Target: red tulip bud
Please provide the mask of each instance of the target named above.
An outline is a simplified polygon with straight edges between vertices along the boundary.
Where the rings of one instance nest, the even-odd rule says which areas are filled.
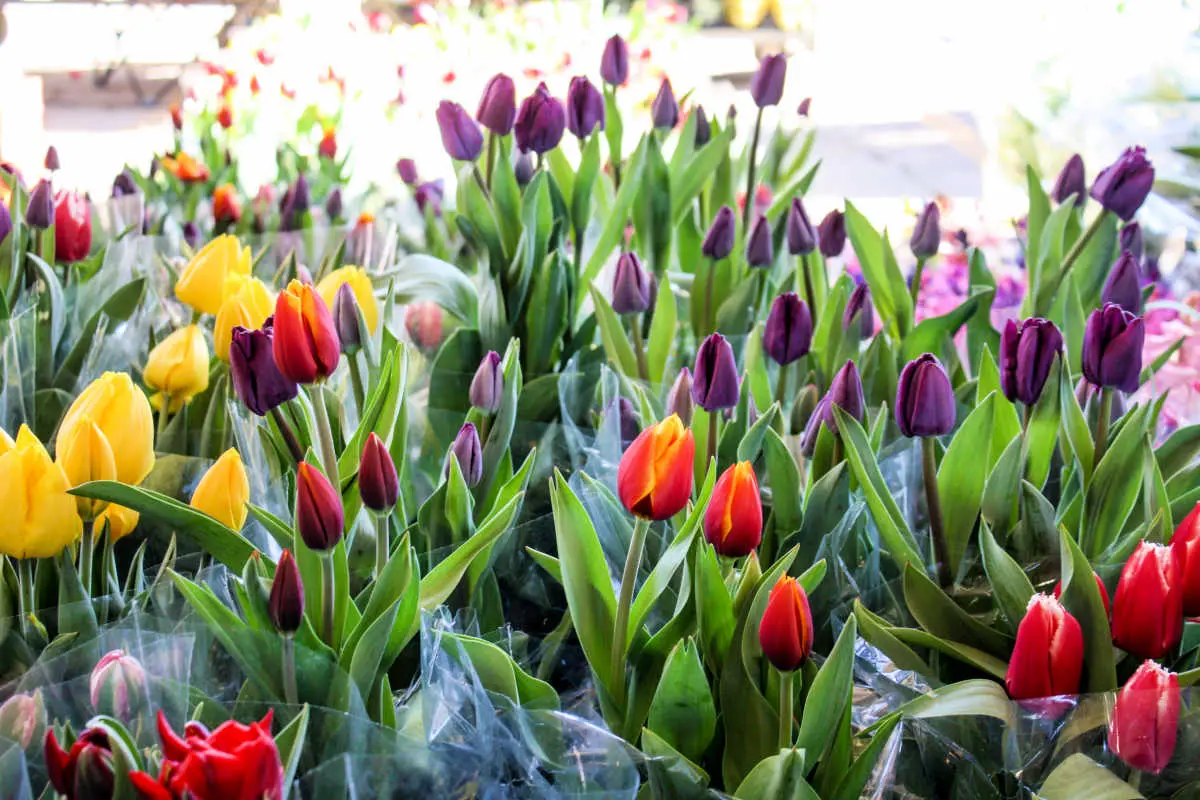
[[[1116,645],[1133,654],[1145,658],[1161,658],[1176,646],[1182,635],[1183,610],[1182,576],[1178,559],[1178,552],[1167,546],[1141,542],[1127,561],[1120,578],[1113,605],[1112,620],[1113,641]]]
[[[290,551],[284,550],[277,565],[274,579],[270,590],[268,608],[272,622],[281,633],[290,634],[298,630],[303,622],[304,608],[304,591],[303,582],[295,559]]]
[[[793,671],[799,668],[810,654],[813,641],[813,620],[806,593],[795,579],[785,574],[771,591],[759,628],[759,639],[764,655],[776,669],[783,671]]]
[[[301,463],[298,468],[297,479],[297,494],[296,525],[299,533],[306,546],[313,550],[321,552],[332,550],[340,540],[343,534],[344,514],[340,496],[328,479],[320,470],[307,463]]]
[[[1200,502],[1193,509],[1177,527],[1171,540],[1170,545],[1178,560],[1184,616],[1200,616]]]
[[[1006,675],[1006,687],[1011,697],[1018,700],[1036,700],[1077,693],[1083,666],[1083,638],[1080,624],[1056,599],[1048,595],[1037,594],[1030,600],[1024,617],[1018,627],[1016,642]],[[1058,716],[1069,708],[1070,704],[1059,701],[1028,704],[1051,716]]]
[[[1108,747],[1134,769],[1155,774],[1161,773],[1172,757],[1176,743],[1181,702],[1180,688],[1177,676],[1152,660],[1147,660],[1137,670],[1117,695],[1108,733]]]
[[[704,519],[704,531],[706,539],[711,543],[718,554],[730,557],[745,557],[758,546],[762,537],[763,516],[758,484],[752,465],[748,460],[730,466],[717,480]]]
[[[691,493],[693,480],[694,438],[690,429],[685,428],[678,416],[674,415],[642,431],[624,452],[619,465],[617,479],[618,493],[622,502],[631,513],[644,518],[655,520],[667,519],[685,508]]]

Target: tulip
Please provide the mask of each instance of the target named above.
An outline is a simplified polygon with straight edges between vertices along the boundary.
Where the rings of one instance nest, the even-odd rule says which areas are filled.
[[[679,106],[668,78],[664,78],[651,106],[651,111],[653,128],[667,130],[673,129],[679,122]]]
[[[1133,769],[1157,775],[1163,771],[1173,756],[1177,740],[1181,702],[1181,691],[1177,675],[1152,660],[1145,660],[1118,693],[1113,709],[1107,737],[1108,748]]]
[[[824,422],[833,434],[838,432],[832,407],[839,407],[846,413],[860,422],[863,420],[865,412],[865,402],[860,374],[854,361],[848,359],[831,382],[827,395],[828,405]]]
[[[423,349],[433,351],[441,342],[444,328],[441,309],[434,301],[425,301],[411,304],[405,309],[404,322],[406,331],[410,340]]]
[[[337,368],[340,357],[340,347],[330,311],[322,297],[310,286],[295,280],[277,297],[274,318],[273,352],[276,364],[284,375],[296,383],[307,384],[327,378]]]
[[[181,227],[181,233],[182,239],[189,250],[194,250],[199,243],[201,235],[199,228],[194,221],[189,220],[184,222]]]
[[[295,633],[303,623],[305,599],[303,581],[296,561],[290,550],[284,550],[277,564],[268,600],[268,610],[272,623],[279,632],[286,635]]]
[[[637,255],[630,250],[620,254],[614,273],[612,297],[612,307],[615,312],[622,315],[643,313],[650,307],[652,289],[650,278]]]
[[[1006,673],[1005,682],[1008,693],[1013,699],[1026,701],[1065,695],[1074,695],[1079,691],[1083,662],[1083,636],[1080,624],[1055,598],[1044,594],[1035,594],[1029,601],[1025,614],[1018,627],[1014,649]],[[1053,716],[1059,716],[1070,704],[1042,703],[1033,706]]]
[[[116,480],[131,486],[139,485],[151,471],[155,463],[153,415],[145,394],[134,385],[128,373],[106,372],[90,384],[74,401],[61,421],[56,440],[56,452],[63,453],[69,443],[79,435],[78,428],[94,423],[104,435],[112,451],[116,468]]]
[[[317,150],[319,157],[332,161],[336,158],[338,146],[336,136],[336,130],[331,127],[325,127],[323,131],[322,137],[318,144]]]
[[[769,357],[782,366],[790,364],[800,359],[809,352],[813,333],[813,324],[809,308],[795,292],[787,292],[776,297],[769,312],[763,334],[763,349]]]
[[[760,216],[756,221],[746,242],[746,258],[748,266],[752,268],[770,268],[774,260],[772,233],[770,225],[765,216]]]
[[[317,290],[327,306],[333,309],[339,288],[344,284],[349,285],[361,310],[369,332],[374,333],[378,327],[379,317],[378,303],[375,296],[371,279],[362,268],[354,266],[344,266],[331,272],[323,278],[317,286]]]
[[[55,201],[55,251],[56,259],[65,263],[74,263],[87,257],[92,243],[91,208],[86,197],[75,192],[58,192]]]
[[[1057,204],[1062,204],[1072,197],[1076,206],[1082,207],[1087,200],[1085,167],[1082,158],[1079,154],[1074,154],[1065,164],[1056,179],[1051,191],[1051,196]]]
[[[795,197],[792,201],[789,212],[786,229],[789,252],[793,256],[809,254],[816,249],[817,235],[812,226],[800,197]]]
[[[628,77],[628,50],[624,39],[618,35],[613,35],[606,43],[602,56],[600,67],[600,74],[604,81],[611,86],[616,87],[624,84]]]
[[[308,213],[311,206],[311,197],[307,181],[304,175],[300,173],[282,200],[283,210],[291,215],[296,216]]]
[[[1177,645],[1182,635],[1183,617],[1183,575],[1177,549],[1142,541],[1124,565],[1118,584],[1112,611],[1112,631],[1114,644],[1135,655],[1144,658],[1163,658]]]
[[[435,216],[440,216],[442,211],[443,191],[443,181],[439,180],[420,184],[414,192],[414,199],[420,212],[424,214],[428,210]]]
[[[227,278],[225,297],[217,314],[213,329],[215,353],[220,360],[229,361],[233,330],[239,327],[249,330],[255,330],[261,327],[273,311],[274,301],[267,286],[256,278],[248,278],[239,274],[234,274]]]
[[[807,659],[812,649],[814,629],[813,620],[806,593],[794,577],[783,575],[771,590],[759,627],[759,642],[765,657],[774,667],[782,672],[792,672],[800,668]]]
[[[728,206],[722,206],[718,211],[703,241],[701,250],[704,256],[714,261],[718,261],[727,257],[732,251],[736,235],[736,220],[733,210]]]
[[[679,417],[685,426],[690,425],[693,413],[692,387],[693,383],[690,370],[685,366],[680,371],[668,394],[666,402],[666,412],[668,416],[675,415]]]
[[[399,487],[396,468],[390,453],[379,436],[372,432],[368,437],[361,456],[358,478],[360,495],[364,506],[378,513],[388,512],[394,507],[398,499]]]
[[[60,437],[56,444],[57,460],[66,476],[70,486],[76,486],[92,481],[117,479],[116,463],[112,446],[102,431],[91,418],[84,416],[72,427],[69,438]],[[78,497],[76,501],[79,514],[85,520],[92,520],[107,506],[107,502],[88,498]]]
[[[514,130],[516,145],[520,151],[543,154],[557,147],[561,140],[566,123],[566,114],[561,102],[552,96],[544,83],[540,83],[535,91],[523,101],[517,114]]]
[[[1061,354],[1063,346],[1062,334],[1054,323],[1034,316],[1019,323],[1010,319],[1001,334],[999,366],[1002,392],[1010,402],[1020,402],[1029,407],[1035,405],[1040,397],[1056,357]]]
[[[232,184],[227,183],[219,186],[214,190],[212,204],[212,211],[214,219],[219,223],[230,224],[235,224],[240,220],[242,212],[236,189]]]
[[[441,101],[436,112],[436,119],[440,130],[443,146],[452,159],[460,161],[474,161],[479,157],[483,144],[483,138],[476,123],[461,105],[448,101]]]
[[[712,130],[711,124],[702,106],[696,106],[693,112],[696,119],[694,138],[694,148],[699,149],[711,140]]]
[[[234,531],[240,531],[247,516],[250,491],[247,473],[239,453],[235,448],[230,448],[207,470],[195,488],[190,503],[191,507],[208,515]]]
[[[178,103],[171,103],[169,107],[169,112],[172,124],[175,131],[181,131],[183,126],[183,118],[181,109]]]
[[[515,85],[512,79],[504,73],[498,73],[489,80],[483,91],[475,117],[478,122],[497,136],[506,136],[512,131],[516,115],[516,106]]]
[[[353,356],[362,346],[363,337],[360,331],[359,320],[359,304],[349,283],[343,283],[337,290],[332,305],[332,317],[342,353]]]
[[[758,70],[751,79],[750,90],[753,99],[758,109],[778,105],[781,99],[786,75],[787,63],[787,57],[783,54],[766,55],[761,61]]]
[[[222,129],[229,130],[233,125],[233,113],[232,108],[226,100],[219,107],[216,118],[218,123]]]
[[[1085,378],[1094,386],[1116,388],[1126,392],[1133,392],[1138,388],[1142,366],[1142,355],[1145,332],[1143,319],[1114,304],[1109,303],[1091,313],[1086,324],[1082,349],[1082,370]]]
[[[514,163],[514,175],[519,185],[523,187],[529,184],[533,179],[535,172],[535,164],[533,159],[529,153],[519,151],[515,154]]]
[[[930,437],[944,435],[952,430],[956,421],[956,409],[954,392],[946,372],[936,357],[928,352],[905,366],[900,375],[895,407],[895,418],[902,434],[909,437]]]
[[[842,211],[834,209],[825,216],[819,225],[817,238],[822,255],[827,259],[840,256],[844,249],[847,237],[845,216]]]
[[[209,371],[209,353],[202,329],[196,325],[190,325],[173,332],[150,351],[143,374],[144,382],[149,388],[166,396],[170,401],[170,410],[175,411],[208,387]]]
[[[599,90],[584,76],[577,76],[571,79],[568,91],[566,106],[566,124],[569,131],[580,139],[584,139],[595,131],[604,129],[606,112],[604,99]]]
[[[92,670],[89,681],[90,699],[93,708],[99,713],[113,716],[122,721],[129,721],[138,708],[147,698],[146,692],[147,682],[146,672],[139,660],[123,650],[111,650],[99,660]]]
[[[201,183],[207,181],[211,175],[207,166],[186,153],[181,152],[173,156],[168,155],[160,156],[157,162],[167,172],[183,183]]]
[[[306,462],[301,462],[298,466],[296,485],[296,526],[302,540],[309,549],[322,553],[332,550],[343,537],[344,514],[340,495],[323,472]]]
[[[1100,203],[1105,210],[1115,214],[1126,222],[1132,219],[1144,202],[1153,186],[1155,175],[1154,167],[1145,156],[1145,149],[1141,147],[1132,147],[1125,150],[1118,160],[1101,171],[1092,185],[1090,196]]]
[[[855,288],[848,299],[843,316],[842,325],[844,331],[848,331],[856,318],[859,317],[860,335],[864,338],[870,337],[874,332],[875,321],[873,305],[870,298],[869,286],[865,283],[859,283]]]
[[[478,431],[475,425],[471,423],[465,423],[461,428],[451,446],[449,456],[458,462],[459,468],[465,482],[469,487],[475,487],[483,478],[482,449]],[[446,465],[449,470],[449,458]]]
[[[111,194],[113,198],[136,195],[140,192],[139,188],[132,176],[128,170],[124,170],[115,177],[112,187]]]
[[[697,354],[694,370],[694,379],[692,394],[695,403],[709,412],[733,407],[737,405],[740,393],[740,379],[731,345],[723,335],[715,333],[708,336],[702,343]]]
[[[297,384],[282,373],[274,360],[273,351],[273,319],[267,319],[260,330],[251,330],[244,327],[236,327],[232,330],[229,356],[231,377],[235,394],[249,410],[259,416],[264,416],[273,409],[296,396],[298,392]]]
[[[49,781],[57,793],[64,796],[69,800],[106,800],[114,795],[113,756],[106,731],[98,728],[86,728],[79,736],[68,751],[64,751],[59,745],[53,729],[46,730],[44,742],[44,760]]]
[[[918,217],[910,241],[910,247],[914,256],[919,259],[927,259],[937,254],[941,240],[940,223],[940,210],[936,203],[931,202],[926,205]]]
[[[51,172],[57,171],[61,166],[59,157],[55,147],[51,144],[48,148],[44,158],[44,165],[45,169]]]
[[[1135,315],[1142,314],[1142,291],[1137,258],[1127,249],[1120,256],[1113,266],[1103,287],[1101,295],[1101,304],[1114,304]]]
[[[1179,576],[1182,584],[1183,612],[1186,617],[1200,616],[1200,502],[1196,505],[1176,528],[1171,540],[1170,545],[1178,560]]]
[[[417,167],[414,160],[409,158],[402,158],[397,161],[396,167],[399,175],[404,183],[409,186],[415,186],[419,181],[419,176]]]
[[[642,431],[624,452],[620,460],[617,479],[618,495],[623,505],[635,516],[651,520],[666,520],[686,507],[692,491],[695,442],[691,430],[685,427],[676,414]]]
[[[504,381],[503,371],[501,367],[501,358],[497,352],[489,351],[482,359],[472,379],[469,389],[469,396],[470,402],[473,407],[490,414],[495,414],[500,408],[503,399]]]
[[[15,693],[0,705],[0,736],[16,743],[19,749],[25,750],[43,735],[47,722],[45,705],[41,690],[37,689],[30,693]]]
[[[801,117],[808,117],[810,113],[812,98],[810,97],[805,97],[800,103],[797,108],[797,114]]]
[[[1129,251],[1133,256],[1136,262],[1140,263],[1144,256],[1144,240],[1141,226],[1136,222],[1129,222],[1122,227],[1119,234],[1119,247],[1121,251]]]
[[[227,280],[230,275],[250,276],[252,261],[249,247],[242,248],[237,238],[230,235],[221,235],[212,240],[193,256],[175,284],[175,294],[178,299],[200,313],[217,315],[226,296]]]
[[[342,194],[340,187],[333,187],[327,195],[325,206],[326,218],[332,222],[340,221],[344,210]]]
[[[54,194],[51,184],[48,180],[40,180],[28,196],[25,214],[25,222],[29,227],[40,230],[48,229],[54,222],[56,214],[54,199]]]
[[[0,202],[0,244],[2,244],[12,231],[12,219],[8,207],[2,202]]]
[[[616,411],[618,419],[618,426],[622,451],[628,448],[641,432],[641,425],[636,411],[633,404],[628,398],[620,397],[614,403],[610,403],[606,413]]]
[[[729,557],[743,557],[754,551],[761,541],[763,518],[758,482],[750,461],[742,461],[731,466],[717,479],[704,518],[704,533],[707,540],[714,548],[718,555]]]
[[[1103,581],[1098,574],[1093,573],[1102,602],[1106,617],[1110,614],[1110,598],[1106,587]],[[1053,593],[1055,600],[1060,599],[1063,589],[1063,585],[1060,580],[1055,586]]]
[[[93,524],[94,535],[98,537],[102,535],[107,525],[108,537],[115,542],[132,532],[137,526],[140,516],[137,511],[110,502],[106,507],[96,518]]]

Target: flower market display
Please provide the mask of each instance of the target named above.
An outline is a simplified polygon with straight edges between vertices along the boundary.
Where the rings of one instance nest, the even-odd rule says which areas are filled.
[[[503,72],[488,81],[475,109],[445,99],[428,116],[457,172],[402,158],[399,195],[353,194],[333,119],[312,154],[281,150],[279,182],[243,196],[218,110],[203,122],[175,108],[176,141],[147,171],[124,170],[104,201],[55,186],[56,154],[38,171],[4,166],[0,226],[0,506],[10,512],[0,536],[0,776],[4,797],[129,798],[816,798],[1184,798],[1200,796],[1200,725],[1190,711],[1200,663],[1200,429],[1194,332],[1199,302],[1160,282],[1136,214],[1154,187],[1154,165],[1135,145],[1098,171],[1073,157],[1056,178],[1028,171],[1028,204],[1011,258],[949,225],[948,207],[930,201],[905,231],[878,230],[851,199],[818,217],[804,197],[818,170],[806,109],[782,108],[787,59],[766,56],[748,88],[757,114],[713,113],[663,77],[647,109],[625,102],[633,54],[615,35],[593,73],[574,76],[562,98],[541,82],[526,94]]]

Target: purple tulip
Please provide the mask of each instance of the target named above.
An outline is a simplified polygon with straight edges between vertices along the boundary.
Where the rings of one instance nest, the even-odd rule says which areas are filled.
[[[1140,263],[1144,256],[1144,242],[1142,230],[1140,226],[1137,222],[1129,222],[1121,228],[1119,236],[1119,250],[1131,252],[1136,260]]]
[[[937,254],[940,244],[941,237],[940,224],[940,211],[936,203],[931,202],[926,205],[916,221],[910,243],[912,254],[919,259],[932,257]]]
[[[786,365],[798,360],[809,352],[813,334],[813,322],[809,308],[795,292],[787,292],[776,297],[771,306],[764,329],[763,340],[763,348],[767,355],[780,365]]]
[[[424,214],[429,208],[435,216],[440,216],[444,194],[443,182],[440,178],[436,180],[420,184],[414,192],[414,198],[421,213]]]
[[[579,139],[584,139],[598,129],[603,131],[605,124],[605,101],[599,90],[584,76],[575,76],[570,82],[567,96],[566,109],[567,129]]]
[[[201,238],[201,233],[198,227],[194,221],[189,220],[183,223],[181,227],[181,231],[183,240],[191,250],[195,250]]]
[[[690,370],[685,366],[681,370],[676,380],[669,391],[666,401],[666,412],[668,416],[672,414],[678,415],[685,426],[690,426],[693,414],[693,403],[692,394],[693,382]]]
[[[701,148],[711,140],[712,130],[711,125],[703,108],[704,107],[697,105],[693,111],[696,121],[694,137],[694,147],[697,149]]]
[[[1137,258],[1127,249],[1120,256],[1113,266],[1102,290],[1101,304],[1113,303],[1134,314],[1141,314],[1142,296]]]
[[[606,43],[601,60],[600,73],[603,80],[610,85],[615,87],[624,84],[628,77],[628,48],[622,37],[614,34]]]
[[[1075,154],[1066,163],[1058,175],[1052,188],[1051,195],[1055,202],[1061,205],[1074,195],[1076,206],[1083,206],[1087,200],[1085,167],[1082,158],[1079,154]]]
[[[489,351],[482,359],[473,378],[469,388],[469,398],[472,406],[488,413],[493,414],[499,410],[503,398],[504,378],[501,366],[501,358],[496,351]]]
[[[467,423],[462,426],[450,449],[450,457],[457,460],[465,482],[468,486],[473,487],[480,483],[483,474],[482,451],[480,439],[475,424]],[[447,460],[447,471],[449,468],[449,460]]]
[[[818,227],[818,237],[819,247],[823,257],[827,259],[840,256],[844,249],[847,237],[845,216],[842,211],[834,209],[825,216]]]
[[[1091,197],[1100,203],[1102,207],[1128,222],[1141,207],[1153,186],[1155,175],[1154,167],[1145,156],[1145,149],[1139,146],[1129,148],[1112,164],[1100,172],[1091,188]]]
[[[717,332],[708,336],[700,346],[696,359],[692,395],[695,403],[709,412],[736,407],[740,392],[740,379],[731,345],[725,337]]]
[[[475,161],[479,156],[483,146],[483,137],[477,124],[462,106],[450,101],[441,101],[435,115],[440,131],[443,147],[452,159],[460,161]]]
[[[788,216],[786,229],[789,252],[792,256],[806,255],[816,250],[817,235],[808,217],[801,198],[797,196],[792,201]]]
[[[404,183],[409,186],[415,186],[419,180],[419,176],[418,169],[414,160],[410,158],[402,158],[397,161],[396,168],[399,175]]]
[[[1009,401],[1022,403],[1028,407],[1036,404],[1041,395],[1056,357],[1063,351],[1063,336],[1054,323],[1044,319],[1035,317],[1019,322],[1009,319],[1001,335],[999,365],[1002,391]]]
[[[612,307],[619,315],[642,313],[649,308],[651,299],[651,281],[636,253],[626,251],[619,257],[614,274],[612,298]]]
[[[128,170],[124,170],[114,178],[111,194],[112,198],[116,198],[132,195],[139,193],[139,188]]]
[[[736,220],[733,210],[728,206],[722,206],[718,211],[702,243],[702,252],[704,256],[714,261],[718,261],[727,257],[732,251],[736,234]]]
[[[842,323],[843,331],[848,331],[854,323],[855,317],[859,318],[861,338],[869,338],[874,332],[875,323],[873,306],[871,299],[868,285],[864,282],[857,285],[849,297],[844,311]]]
[[[48,147],[44,160],[44,165],[45,169],[51,172],[58,171],[61,167],[59,156],[55,147],[52,145]]]
[[[536,167],[533,158],[529,153],[519,151],[515,154],[514,161],[514,174],[517,181],[520,186],[526,186],[533,179]]]
[[[243,404],[252,412],[261,417],[283,403],[295,397],[298,392],[297,384],[284,376],[275,363],[273,355],[273,318],[269,318],[260,330],[248,330],[239,326],[233,328],[229,357],[230,369],[234,391]]]
[[[1143,319],[1115,304],[1109,303],[1091,313],[1086,325],[1082,350],[1082,370],[1085,378],[1095,386],[1116,388],[1128,393],[1138,388],[1142,366],[1142,352],[1145,335]]]
[[[812,100],[811,97],[805,97],[800,103],[797,109],[798,115],[802,117],[809,117],[811,105]]]
[[[762,108],[778,105],[781,99],[786,75],[787,59],[784,54],[767,55],[761,60],[758,70],[751,80],[750,89],[751,94],[757,107]]]
[[[25,222],[29,227],[41,230],[49,228],[54,222],[55,213],[53,191],[50,181],[44,179],[38,181],[28,198],[25,216]]]
[[[12,230],[12,219],[7,205],[0,203],[0,244],[2,244]]]
[[[746,258],[750,268],[771,268],[774,258],[772,232],[769,222],[765,216],[760,216],[756,221],[746,242]]]
[[[901,433],[908,437],[929,437],[947,434],[952,430],[956,421],[956,402],[950,380],[938,359],[930,353],[926,353],[905,365],[900,376],[895,405],[895,417]]]
[[[290,200],[287,205],[290,212],[297,215],[308,213],[311,205],[311,200],[309,188],[305,176],[301,173],[290,188]]]
[[[516,104],[515,85],[512,79],[504,73],[498,73],[489,80],[484,89],[476,113],[476,120],[495,135],[502,136],[508,135],[512,131],[516,114]]]
[[[618,421],[622,452],[626,449],[642,431],[634,406],[630,400],[624,397],[620,397],[613,403],[609,404],[608,413],[612,413],[614,406],[618,416]]]
[[[342,283],[336,292],[331,313],[335,329],[337,333],[341,352],[352,355],[362,347],[362,337],[359,324],[359,304],[352,288],[349,283]]]
[[[848,360],[835,376],[830,385],[827,395],[830,405],[839,407],[857,420],[862,421],[865,413],[865,402],[860,374],[856,365],[852,360]],[[834,433],[838,432],[831,409],[827,409],[826,423]]]
[[[566,116],[562,103],[551,95],[544,82],[539,84],[535,91],[523,101],[517,115],[515,126],[515,138],[518,149],[524,152],[532,151],[541,154],[554,149],[561,141],[566,123]]]
[[[652,122],[654,129],[672,130],[678,124],[680,111],[669,79],[664,78],[651,106]]]
[[[332,222],[341,220],[343,212],[343,202],[342,193],[340,187],[333,187],[326,197],[325,210],[327,218]]]

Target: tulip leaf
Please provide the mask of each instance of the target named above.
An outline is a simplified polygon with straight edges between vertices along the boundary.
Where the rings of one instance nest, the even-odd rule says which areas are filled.
[[[1061,411],[1060,422],[1062,433],[1060,440],[1065,450],[1069,446],[1070,452],[1063,452],[1069,464],[1071,454],[1078,468],[1082,473],[1084,486],[1090,483],[1094,458],[1094,445],[1086,417],[1073,389],[1064,371],[1061,375],[1059,386]]]
[[[1174,431],[1158,448],[1155,454],[1161,473],[1169,480],[1182,470],[1192,465],[1200,451],[1200,424],[1181,427]]]
[[[964,610],[916,566],[909,564],[905,569],[903,580],[904,597],[910,612],[922,628],[937,637],[983,650],[999,658],[1006,657],[1011,650],[1012,640]]]
[[[1029,271],[1029,286],[1035,289],[1041,284],[1042,268],[1041,248],[1042,236],[1050,210],[1050,201],[1041,184],[1041,180],[1032,165],[1026,165],[1027,191],[1030,204],[1026,220],[1025,262]],[[1021,316],[1026,317],[1032,315],[1035,291],[1029,291],[1021,310]]]
[[[932,669],[926,660],[893,633],[894,627],[885,620],[868,610],[857,597],[854,602],[853,612],[862,636],[866,641],[879,650],[900,669],[913,671],[925,675],[932,674]]]
[[[1019,492],[1022,480],[1021,475],[1022,440],[1019,436],[1011,441],[990,473],[987,479],[980,505],[981,518],[1001,533],[1001,539],[1006,538],[1019,518]]]
[[[1065,529],[1060,529],[1062,602],[1066,608],[1078,621],[1082,629],[1084,641],[1085,684],[1089,692],[1108,692],[1116,690],[1117,684],[1111,631],[1106,610],[1091,565],[1080,547]]]
[[[1065,365],[1061,357],[1056,358],[1044,388],[1035,406],[1027,428],[1028,450],[1027,479],[1039,488],[1045,485],[1058,438],[1061,416],[1061,392],[1054,390],[1061,379],[1060,375]]]
[[[662,383],[668,361],[674,347],[677,323],[677,310],[676,301],[669,278],[665,273],[659,282],[646,355],[649,384],[654,385]],[[632,324],[639,324],[640,320],[635,318]]]
[[[94,638],[98,633],[98,625],[89,590],[82,583],[68,549],[64,549],[53,561],[57,572],[59,588],[57,601],[58,627],[59,633],[77,634],[85,639]]]
[[[49,301],[49,326],[50,338],[47,343],[50,347],[48,352],[52,355],[58,348],[66,323],[66,307],[62,286],[53,267],[33,252],[27,252],[26,257],[34,266],[34,270],[46,288]],[[46,375],[46,380],[50,381],[50,376]],[[49,238],[53,242],[53,234]]]
[[[895,711],[906,717],[918,719],[930,719],[966,716],[987,716],[1002,722],[1008,730],[1017,725],[1017,709],[1008,697],[1002,685],[992,680],[972,679],[937,688],[899,707]],[[884,720],[880,720],[871,728],[876,729],[882,727]]]
[[[773,201],[766,212],[766,218],[774,224],[789,212],[792,200],[798,196],[802,197],[806,195],[815,179],[823,162],[819,160],[806,171],[781,190],[776,193]]]
[[[980,458],[980,454],[988,451],[991,445],[997,393],[991,393],[967,417],[954,435],[943,459],[937,474],[938,490],[941,500],[951,576],[957,576],[978,515],[988,473],[988,462]]]
[[[568,287],[570,266],[565,256],[558,251],[548,255],[538,268],[532,282],[530,297],[530,307],[538,311],[526,315],[524,322],[527,334],[525,338],[525,356],[530,372],[535,375],[549,373],[553,366],[567,326],[569,295]]]
[[[509,530],[521,503],[523,492],[503,506],[494,510],[480,524],[477,531],[421,579],[421,607],[426,610],[433,609],[445,602],[477,556],[485,550]]]
[[[617,193],[607,219],[588,260],[582,276],[579,280],[578,286],[590,286],[607,262],[612,251],[622,239],[629,216],[642,179],[643,170],[647,159],[648,137],[644,135],[637,148],[625,164],[620,187]],[[581,292],[576,294],[577,307],[582,304],[583,296]]]
[[[603,345],[608,358],[622,375],[631,378],[637,378],[638,370],[635,355],[618,317],[608,301],[592,284],[589,289]]]
[[[856,617],[849,616],[825,662],[820,668],[809,690],[804,705],[796,747],[804,751],[813,763],[819,761],[832,741],[830,731],[835,730],[850,703],[853,686],[853,672],[854,650],[857,633]]]
[[[1074,753],[1064,760],[1050,773],[1036,795],[1044,800],[1139,800],[1144,797],[1138,790],[1118,777],[1108,769],[1082,753]]]
[[[521,204],[521,190],[516,178],[510,155],[511,147],[504,144],[505,140],[501,139],[498,143],[496,158],[492,171],[490,191],[505,254],[515,254],[522,230],[520,210]]]
[[[507,262],[495,213],[478,178],[477,166],[471,165],[460,170],[457,177],[457,196],[456,205],[458,212],[455,220],[464,236],[475,246],[481,249],[486,249],[489,263],[494,270]]]
[[[1138,452],[1143,445],[1145,434],[1146,407],[1141,407],[1130,413],[1106,451],[1086,490],[1080,532],[1080,548],[1093,559],[1104,551],[1117,537],[1124,528],[1126,520],[1134,508],[1142,485],[1140,469],[1131,469],[1130,465],[1142,463]]]
[[[842,344],[846,336],[842,323],[846,304],[854,288],[852,278],[844,272],[834,284],[827,298],[824,313],[817,317],[815,329],[810,352],[815,355],[820,364],[821,374],[825,376],[832,376],[842,362]]]
[[[532,559],[556,581],[561,585],[563,581],[562,576],[561,562],[556,557],[530,547],[526,547],[525,549]]]
[[[354,649],[343,648],[339,663],[347,670],[364,703],[371,695],[373,686],[382,667],[386,667],[382,662],[387,643],[400,608],[399,604],[391,604],[374,620],[370,623],[355,644]]]
[[[727,657],[736,622],[732,599],[726,587],[714,548],[709,547],[696,547],[692,575],[695,585],[693,593],[696,601],[697,630],[707,663],[714,674],[718,674]]]
[[[772,493],[772,511],[775,521],[775,529],[780,540],[799,530],[804,523],[805,512],[802,506],[804,496],[801,487],[801,475],[793,455],[779,434],[773,428],[764,431],[763,452]]]
[[[928,317],[914,327],[903,339],[901,350],[903,362],[910,361],[927,352],[941,356],[949,347],[953,347],[953,338],[960,328],[971,320],[986,300],[989,304],[995,290],[987,289],[977,290],[972,289],[972,293],[960,304],[946,314],[935,317]]]
[[[54,379],[54,387],[69,391],[73,388],[78,378],[79,372],[87,356],[96,344],[96,338],[102,322],[106,320],[124,321],[128,319],[140,304],[145,292],[146,278],[142,277],[126,283],[114,290],[101,306],[89,319],[77,337],[73,346],[59,367]]]
[[[1100,306],[1102,288],[1119,253],[1118,244],[1118,218],[1113,214],[1105,214],[1097,229],[1077,258],[1071,272],[1071,281],[1077,288],[1085,310]]]
[[[472,665],[484,689],[508,698],[514,703],[526,709],[558,711],[559,707],[558,694],[551,685],[528,674],[518,666],[511,656],[498,646],[483,639],[454,633],[442,633],[440,639],[442,648],[453,657],[460,660],[464,658]]]
[[[837,785],[829,800],[858,800],[869,781],[876,771],[876,765],[884,749],[890,742],[893,732],[902,719],[902,714],[892,712],[877,722],[874,728],[870,743],[859,751],[857,756]]]
[[[980,671],[988,674],[997,680],[1004,680],[1007,670],[1007,662],[973,646],[939,637],[924,630],[904,627],[894,627],[889,630],[897,639],[908,645],[927,648],[951,657]]]
[[[274,739],[279,752],[284,770],[281,800],[287,800],[297,771],[304,748],[310,715],[310,707],[306,702],[297,715],[275,735]]]
[[[734,135],[734,128],[726,127],[714,135],[706,144],[690,156],[684,168],[671,176],[671,216],[673,229],[692,207],[695,199],[701,192],[720,164],[728,155],[728,151]]]
[[[1034,596],[1034,588],[1027,575],[1018,562],[1003,548],[998,544],[987,524],[983,523],[980,527],[980,549],[984,568],[992,587],[996,604],[1010,624],[1011,629],[1015,631],[1023,618],[1030,599]]]
[[[981,297],[979,309],[966,323],[967,333],[967,351],[972,374],[978,374],[980,360],[985,351],[995,353],[999,352],[1000,337],[991,321],[991,312],[997,287],[996,280],[988,268],[984,251],[979,248],[972,248],[969,259],[969,280],[970,291],[980,293]]]
[[[768,757],[759,762],[739,785],[734,795],[740,800],[820,800],[819,794],[805,781],[806,769],[806,753],[797,749],[786,749]]]
[[[693,763],[701,760],[716,732],[717,712],[696,644],[689,638],[677,644],[668,657],[649,709],[648,727]]]
[[[640,749],[649,757],[646,766],[650,776],[649,785],[653,787],[660,797],[703,797],[711,778],[702,768],[689,760],[649,728],[642,728]]]

